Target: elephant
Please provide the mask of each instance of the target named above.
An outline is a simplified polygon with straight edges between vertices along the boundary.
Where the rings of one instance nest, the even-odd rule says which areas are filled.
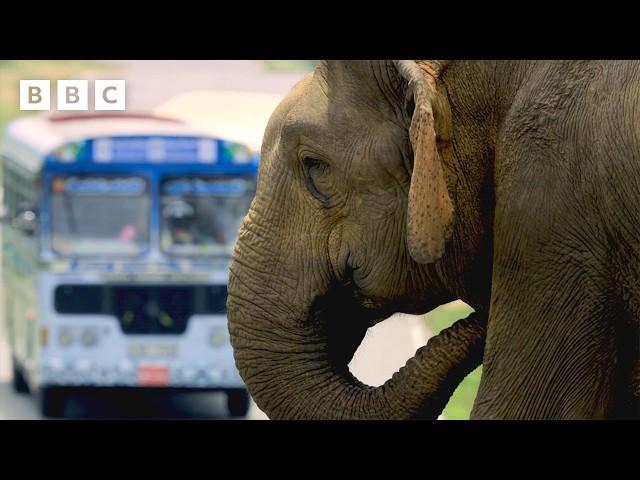
[[[264,133],[256,194],[240,230],[231,262],[227,305],[230,335],[237,367],[257,405],[272,419],[435,419],[460,381],[479,364],[484,365],[471,419],[603,419],[640,417],[640,133],[640,63],[633,61],[449,60],[320,61],[286,96],[272,114]],[[350,374],[348,364],[369,328],[397,312],[422,314],[457,298],[467,302],[476,312],[432,338],[383,385],[372,388]]]

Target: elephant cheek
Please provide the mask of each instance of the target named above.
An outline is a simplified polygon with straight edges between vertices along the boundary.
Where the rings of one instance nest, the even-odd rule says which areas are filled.
[[[351,254],[353,251],[353,243],[350,239],[349,230],[349,226],[342,223],[333,228],[328,237],[328,255],[331,269],[335,278],[342,282],[346,282],[349,268],[353,268]]]

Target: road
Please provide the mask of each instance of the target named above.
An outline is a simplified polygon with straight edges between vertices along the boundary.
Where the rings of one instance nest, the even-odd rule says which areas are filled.
[[[263,71],[259,63],[252,61],[113,61],[121,70],[112,76],[127,79],[127,109],[131,111],[147,111],[184,92],[206,90],[225,90],[239,92],[252,92],[284,95],[301,77],[303,73],[273,73]],[[172,418],[217,419],[227,418],[224,397],[219,394],[191,394],[157,396],[141,395],[112,395],[101,397],[91,396],[71,397],[65,413],[68,418]],[[414,354],[416,349],[425,344],[430,335],[422,317],[397,314],[390,319],[377,325],[369,331],[350,365],[352,372],[364,383],[375,386],[383,383]],[[31,396],[13,393],[10,382],[10,355],[6,344],[0,334],[0,419],[40,419],[35,402]],[[267,419],[266,415],[253,403],[247,419]]]

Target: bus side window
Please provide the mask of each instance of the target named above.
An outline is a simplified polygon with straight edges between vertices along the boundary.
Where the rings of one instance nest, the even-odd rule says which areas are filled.
[[[2,157],[3,183],[3,203],[4,209],[3,216],[5,220],[11,220],[15,215],[15,185],[14,172],[12,166],[12,164],[7,157]]]
[[[36,226],[37,204],[37,190],[34,175],[30,174],[19,167],[7,157],[3,157],[2,162],[3,167],[4,191],[4,202],[5,206],[4,219],[11,222],[16,228],[26,235],[31,236],[35,233]]]

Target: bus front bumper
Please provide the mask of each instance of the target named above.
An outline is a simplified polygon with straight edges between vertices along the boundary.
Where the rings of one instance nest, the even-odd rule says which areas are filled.
[[[158,388],[203,389],[210,390],[244,388],[244,384],[237,371],[233,366],[226,367],[215,364],[188,365],[176,363],[135,363],[129,360],[125,360],[113,365],[107,365],[85,359],[77,360],[66,360],[59,358],[48,358],[43,361],[39,374],[39,381],[40,385],[76,387],[135,387]]]

